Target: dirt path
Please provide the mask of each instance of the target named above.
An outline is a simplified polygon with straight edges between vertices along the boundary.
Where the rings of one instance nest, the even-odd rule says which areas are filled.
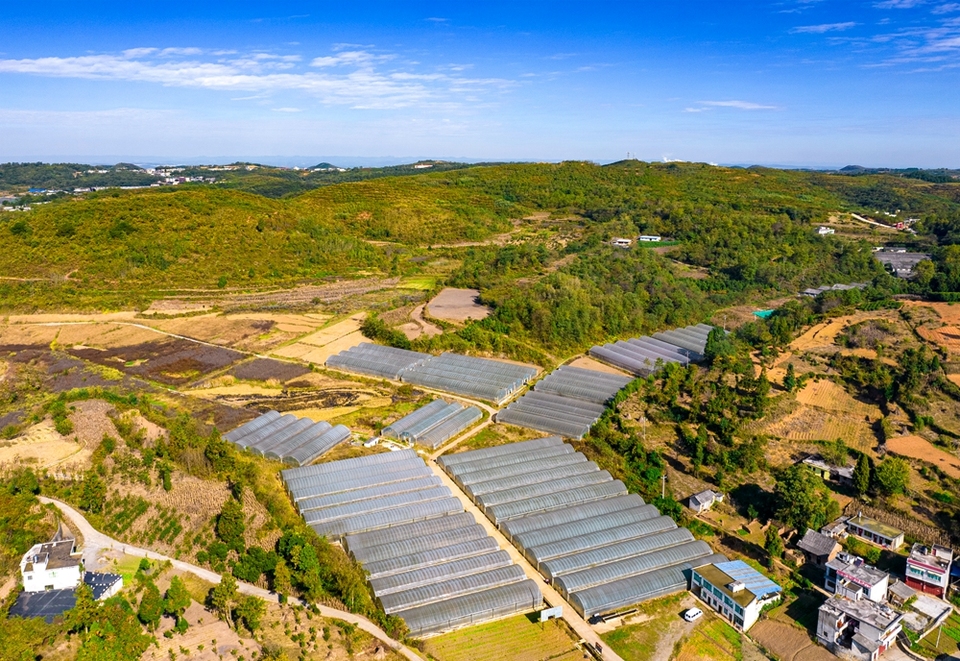
[[[411,317],[421,328],[424,335],[431,336],[439,335],[443,333],[443,329],[428,321],[423,318],[424,303],[415,308],[411,313]]]
[[[598,634],[584,619],[580,617],[552,586],[544,582],[543,578],[526,559],[460,489],[456,484],[437,464],[434,458],[427,463],[433,473],[441,480],[462,503],[466,511],[472,514],[490,536],[497,541],[498,545],[509,554],[514,563],[521,567],[529,578],[537,582],[549,607],[563,606],[563,618],[576,634],[593,645],[602,645],[603,652],[600,658],[611,661],[624,661],[603,642]]]
[[[114,550],[133,556],[169,561],[174,568],[194,575],[210,583],[217,584],[221,581],[221,575],[206,569],[165,556],[155,552],[122,543],[98,531],[77,511],[68,505],[59,501],[41,496],[39,500],[45,504],[52,504],[59,508],[84,538],[83,554],[84,566],[93,568],[98,566],[100,552]],[[318,606],[321,616],[338,619],[351,623],[384,643],[411,661],[422,661],[422,657],[406,646],[390,637],[372,622],[358,615],[324,606]],[[238,581],[238,588],[241,593],[258,597],[271,602],[279,602],[278,595],[252,585]]]

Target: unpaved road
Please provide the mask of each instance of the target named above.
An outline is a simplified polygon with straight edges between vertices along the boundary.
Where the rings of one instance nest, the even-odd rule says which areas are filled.
[[[215,585],[221,581],[221,575],[206,569],[168,557],[158,553],[126,544],[112,538],[96,530],[77,510],[60,501],[40,496],[40,502],[57,506],[84,539],[83,554],[84,565],[89,568],[97,568],[101,551],[114,550],[133,556],[169,561],[174,568],[194,575]],[[379,640],[411,661],[424,661],[414,651],[388,636],[383,630],[367,619],[355,614],[323,606],[318,606],[321,615],[351,623]],[[276,594],[249,584],[238,581],[238,588],[241,593],[259,597],[267,601],[280,602]]]

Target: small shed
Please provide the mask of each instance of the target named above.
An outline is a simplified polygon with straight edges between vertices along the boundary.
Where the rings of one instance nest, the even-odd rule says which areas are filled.
[[[724,495],[711,490],[706,490],[690,496],[688,503],[689,508],[699,514],[711,509],[715,502],[723,502]]]

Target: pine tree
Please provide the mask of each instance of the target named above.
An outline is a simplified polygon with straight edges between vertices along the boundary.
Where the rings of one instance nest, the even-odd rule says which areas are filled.
[[[230,548],[242,554],[244,542],[245,520],[242,505],[237,500],[229,499],[224,505],[217,519],[216,526],[216,532],[218,536]]]
[[[77,588],[75,594],[76,600],[74,608],[68,611],[65,616],[68,631],[78,632],[82,631],[85,633],[89,631],[89,627],[96,619],[101,605],[94,598],[92,590],[87,584],[81,583]]]
[[[233,626],[232,611],[233,605],[238,593],[238,588],[236,580],[231,574],[224,574],[219,584],[210,590],[210,604],[217,612],[220,618],[228,622],[231,627]]]
[[[260,628],[262,619],[266,611],[266,606],[263,600],[254,596],[244,596],[237,605],[236,610],[238,625],[241,621],[245,627],[253,634]]]
[[[871,470],[870,461],[868,457],[865,453],[861,453],[859,457],[853,473],[853,477],[854,487],[859,496],[863,496],[868,492],[871,481]]]
[[[793,392],[797,386],[797,381],[793,364],[792,363],[787,365],[786,372],[783,383],[785,389],[789,392]]]
[[[138,619],[151,630],[155,630],[159,622],[163,612],[163,602],[159,590],[152,581],[146,581],[144,588],[144,593],[139,606],[137,614]]]
[[[174,576],[164,598],[164,603],[163,607],[165,613],[178,619],[182,617],[184,612],[189,606],[191,602],[191,598],[183,582],[179,576]]]

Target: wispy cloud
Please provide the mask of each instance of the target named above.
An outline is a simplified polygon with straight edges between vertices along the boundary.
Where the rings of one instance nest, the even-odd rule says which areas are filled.
[[[960,3],[949,3],[940,5],[932,9],[930,13],[937,15],[945,14],[960,11]]]
[[[476,95],[484,90],[511,88],[515,82],[498,78],[467,78],[450,69],[445,72],[411,70],[409,66],[397,66],[385,71],[378,68],[396,59],[394,55],[340,44],[333,54],[312,58],[307,69],[300,54],[280,54],[262,51],[234,54],[222,51],[206,52],[197,48],[135,48],[116,53],[93,54],[71,57],[45,57],[30,59],[0,59],[0,73],[14,73],[47,77],[152,83],[168,87],[179,87],[250,93],[257,98],[284,91],[300,92],[318,99],[321,103],[344,105],[360,108],[391,109],[426,103],[450,107],[462,102],[476,103]]]
[[[886,0],[877,3],[873,6],[880,9],[910,9],[926,3],[926,0]]]
[[[854,27],[858,24],[854,22],[839,22],[837,23],[830,23],[813,25],[801,26],[796,27],[789,31],[792,33],[803,33],[822,34],[828,32],[844,31]]]
[[[302,109],[294,107],[280,107],[272,109],[274,112],[291,113],[297,113],[302,112]]]
[[[729,108],[752,111],[753,110],[778,110],[777,106],[763,104],[740,100],[727,100],[725,101],[703,101],[699,102],[701,106]]]

